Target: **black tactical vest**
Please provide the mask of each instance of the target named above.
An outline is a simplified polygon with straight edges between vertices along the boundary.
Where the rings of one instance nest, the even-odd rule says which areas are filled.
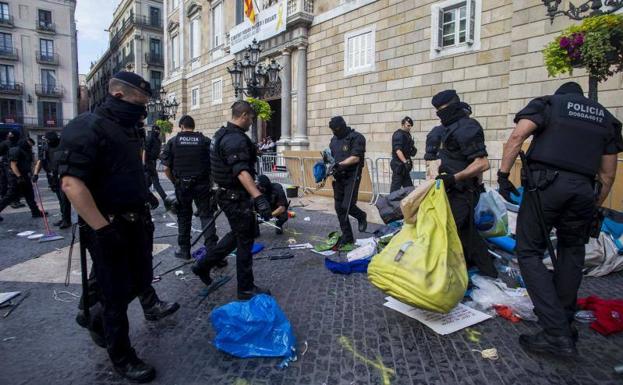
[[[527,155],[530,160],[538,162],[560,169],[585,175],[592,178],[596,175],[600,167],[602,156],[605,152],[606,146],[612,135],[613,117],[603,106],[579,94],[564,94],[547,97],[549,112],[549,118],[544,128],[535,134]]]
[[[209,178],[210,172],[210,156],[209,152],[210,140],[201,133],[197,132],[180,132],[174,140],[172,151],[174,159],[173,164],[173,173],[178,178],[205,177]]]
[[[350,128],[349,129],[349,133],[345,136],[339,139],[337,136],[333,136],[330,142],[329,146],[331,153],[335,160],[335,163],[338,163],[346,159],[351,156],[352,147],[354,142],[361,134]],[[355,170],[356,165],[352,165],[348,167],[348,170]],[[360,160],[361,169],[365,161],[363,157]]]
[[[231,189],[243,189],[243,187],[237,178],[233,176],[233,167],[226,162],[226,156],[236,156],[242,159],[247,159],[252,170],[255,170],[255,164],[257,155],[256,148],[250,138],[237,128],[228,126],[229,127],[221,127],[214,135],[210,150],[211,168],[212,179],[219,187]],[[224,154],[222,149],[224,141],[242,141],[243,145],[235,147],[242,148],[246,147],[244,154]]]
[[[441,165],[442,169],[439,171],[455,174],[467,168],[471,162],[468,158],[461,153],[459,144],[454,135],[460,135],[461,126],[468,120],[462,119],[444,128],[445,130],[441,139],[441,144],[439,150],[439,158],[441,161]]]

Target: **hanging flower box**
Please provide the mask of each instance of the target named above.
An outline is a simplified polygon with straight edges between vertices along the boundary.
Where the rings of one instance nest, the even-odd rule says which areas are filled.
[[[551,77],[563,74],[572,74],[574,68],[585,68],[591,76],[603,81],[614,74],[623,70],[623,15],[616,15],[611,14],[586,18],[580,25],[573,25],[564,30],[550,43],[546,47],[543,52],[546,66]]]

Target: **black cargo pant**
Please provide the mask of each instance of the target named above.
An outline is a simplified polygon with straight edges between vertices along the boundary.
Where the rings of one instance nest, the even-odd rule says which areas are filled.
[[[176,182],[175,191],[178,204],[177,212],[178,224],[178,245],[182,248],[190,249],[193,208],[193,201],[197,208],[202,227],[206,226],[213,218],[214,212],[212,205],[212,196],[211,185],[208,179],[203,180],[201,179],[197,180],[193,178],[180,178]],[[204,235],[204,241],[207,249],[214,248],[218,239],[214,220]]]
[[[492,257],[489,255],[487,245],[483,238],[479,234],[474,224],[474,211],[479,199],[480,192],[480,188],[476,186],[459,186],[451,189],[447,193],[448,198],[452,213],[454,218],[468,268],[472,266],[477,267],[482,274],[492,277],[497,277],[497,271],[494,266]]]
[[[114,364],[122,364],[133,357],[135,353],[131,346],[129,335],[129,324],[127,314],[128,305],[135,297],[148,291],[153,277],[152,272],[152,254],[153,224],[148,213],[132,218],[120,215],[115,216],[112,223],[122,238],[121,245],[102,244],[98,241],[94,232],[87,227],[82,233],[84,237],[93,262],[93,270],[97,284],[99,305],[93,306],[90,323],[97,324],[100,317],[102,322],[103,330],[109,356]],[[94,302],[89,298],[89,304]]]
[[[164,203],[166,196],[166,194],[160,183],[155,161],[148,161],[145,165],[145,175],[148,189],[153,185],[155,189],[163,201]]]
[[[40,211],[35,201],[33,188],[29,176],[24,176],[26,179],[20,182],[16,176],[13,173],[9,173],[8,178],[8,189],[6,194],[0,201],[0,212],[4,210],[9,205],[23,196],[26,200],[32,214],[38,213]]]
[[[3,160],[0,160],[0,198],[4,197],[6,194],[8,190],[8,167],[7,163]]]
[[[355,174],[353,171],[340,176],[334,180],[332,185],[334,192],[334,207],[339,221],[342,234],[342,241],[345,243],[354,243],[354,237],[349,219],[347,213],[358,220],[364,219],[366,213],[356,206],[361,177],[361,173]],[[350,210],[349,208],[350,201]]]
[[[205,259],[199,261],[199,266],[204,269],[213,267],[218,262],[226,258],[232,251],[236,250],[236,263],[238,290],[243,291],[250,290],[254,285],[252,250],[256,224],[255,215],[252,202],[250,196],[245,192],[237,192],[233,195],[227,194],[219,194],[218,201],[219,205],[225,213],[231,230],[221,239],[213,249],[209,251]]]
[[[392,160],[390,163],[390,167],[392,171],[392,176],[391,181],[390,192],[396,191],[403,187],[408,187],[413,186],[413,182],[410,175],[410,169],[408,169],[404,163],[398,161]]]
[[[60,179],[57,173],[52,173],[48,178],[48,183],[51,190],[56,194],[59,204],[62,222],[71,223],[71,205],[68,199],[62,190],[60,183]]]
[[[547,186],[547,178],[552,179],[553,171],[540,170],[531,172],[537,185],[544,185],[539,191],[542,204],[543,216],[548,232],[555,226],[557,237],[556,256],[553,273],[547,270],[542,261],[546,247],[545,238],[538,221],[534,193],[527,192],[524,196],[518,215],[516,236],[517,240],[516,253],[520,269],[540,324],[548,334],[562,336],[571,336],[570,326],[576,310],[577,292],[581,282],[585,256],[585,245],[588,241],[589,228],[596,208],[593,190],[593,183],[590,178],[577,174],[559,171],[557,177]]]

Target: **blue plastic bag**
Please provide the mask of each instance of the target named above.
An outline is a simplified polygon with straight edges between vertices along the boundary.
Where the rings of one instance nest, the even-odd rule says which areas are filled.
[[[322,162],[324,161],[319,161],[317,162],[316,162],[313,168],[313,173],[315,181],[315,183],[319,183],[326,178],[326,174],[327,170],[326,165]]]
[[[295,360],[295,352],[296,340],[290,323],[274,298],[268,295],[263,294],[254,296],[250,301],[232,302],[217,308],[213,310],[210,316],[212,324],[216,332],[214,344],[218,349],[237,357],[243,358],[256,357],[285,357],[286,361]]]
[[[506,236],[508,232],[508,221],[506,205],[505,206],[504,200],[498,192],[493,190],[488,190],[485,192],[480,194],[480,197],[475,209],[474,223],[481,236],[486,238]]]

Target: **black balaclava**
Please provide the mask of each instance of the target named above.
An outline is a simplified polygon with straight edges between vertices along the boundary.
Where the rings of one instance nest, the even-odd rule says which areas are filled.
[[[136,126],[143,118],[147,116],[147,112],[145,106],[131,103],[124,101],[109,94],[106,99],[102,107],[109,110],[114,117],[117,118],[120,123],[125,126],[132,127]]]
[[[562,85],[556,90],[555,95],[572,94],[578,94],[583,95],[583,90],[581,86],[577,83],[575,82],[567,82]]]
[[[60,143],[60,139],[59,135],[55,132],[47,132],[45,135],[46,140],[50,148],[56,148]]]
[[[13,130],[11,131],[12,135],[9,139],[12,145],[15,145],[20,140],[21,134],[20,132],[16,130]]]
[[[330,119],[329,126],[333,133],[337,138],[341,139],[347,136],[350,131],[350,130],[347,126],[345,121],[342,116],[336,116]]]
[[[453,123],[463,118],[468,116],[468,114],[461,102],[456,102],[448,105],[441,110],[437,110],[437,115],[440,119],[442,124],[445,126],[451,125]]]
[[[258,186],[263,193],[268,195],[269,194],[270,194],[272,190],[272,186],[269,178],[265,175],[261,175],[259,176],[258,177]]]

